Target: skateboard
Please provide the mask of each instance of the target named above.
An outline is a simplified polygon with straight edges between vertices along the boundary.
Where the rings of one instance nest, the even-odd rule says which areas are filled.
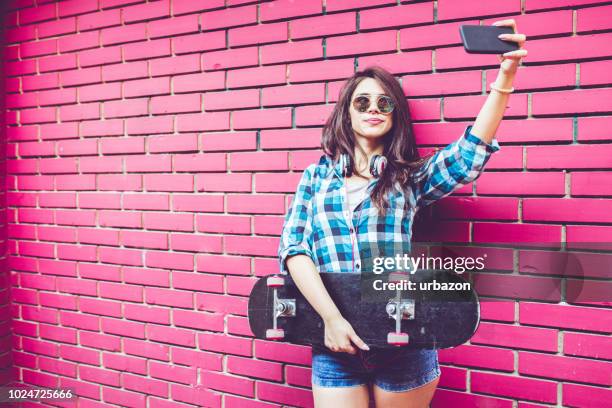
[[[420,270],[413,274],[392,272],[383,276],[371,274],[349,273],[319,273],[328,292],[344,318],[351,324],[358,336],[372,348],[384,348],[405,347],[413,349],[440,349],[453,347],[464,343],[472,337],[479,324],[480,312],[478,297],[466,280],[453,272]],[[250,327],[255,337],[270,340],[280,340],[303,345],[324,345],[324,322],[304,297],[289,275],[267,275],[259,279],[254,286],[249,297],[248,314]],[[376,289],[384,286],[384,290]]]

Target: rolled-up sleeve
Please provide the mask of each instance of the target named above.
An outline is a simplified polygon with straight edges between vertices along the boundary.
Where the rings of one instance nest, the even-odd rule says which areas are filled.
[[[418,169],[414,174],[412,187],[416,201],[417,208],[422,208],[450,194],[460,186],[470,183],[479,177],[492,153],[497,151],[501,148],[495,138],[491,143],[487,143],[470,132],[473,126],[468,126],[462,136],[456,141],[437,152]]]
[[[299,183],[291,204],[285,218],[278,251],[279,263],[281,273],[287,274],[288,270],[286,264],[286,260],[291,256],[301,254],[308,255],[314,260],[312,240],[313,240],[312,231],[312,180],[316,166],[314,163],[305,170]]]

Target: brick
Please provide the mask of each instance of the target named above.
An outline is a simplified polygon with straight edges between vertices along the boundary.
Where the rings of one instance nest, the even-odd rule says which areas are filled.
[[[146,400],[146,395],[138,393],[130,392],[113,388],[104,387],[102,390],[103,400],[108,403],[115,404],[125,405],[131,408],[144,408],[146,405],[145,398]]]
[[[170,4],[169,0],[164,0],[149,4],[145,4],[132,6],[123,8],[123,18],[125,23],[131,23],[146,20],[166,17],[170,17]]]
[[[226,48],[226,36],[224,31],[215,31],[213,32],[200,33],[172,38],[172,42],[174,53],[178,55],[197,52],[218,50]]]
[[[252,354],[251,350],[252,346],[252,340],[240,337],[231,336],[223,334],[199,332],[198,335],[198,345],[200,349],[231,354],[246,356],[250,357]]]
[[[201,30],[206,31],[250,24],[256,22],[257,18],[257,10],[255,5],[248,6],[233,8],[228,8],[220,10],[207,12],[201,14]]]
[[[482,323],[471,340],[471,343],[478,344],[494,345],[505,347],[539,350],[549,352],[557,352],[557,336],[558,332],[553,330],[500,324]]]
[[[227,88],[235,88],[258,85],[267,85],[284,84],[286,81],[286,66],[282,65],[277,65],[269,67],[265,67],[249,68],[230,71],[227,76]]]
[[[609,172],[600,171],[602,172],[573,172],[571,175],[571,185],[570,190],[572,196],[612,196],[612,174]]]
[[[317,103],[325,102],[325,88],[323,84],[305,84],[303,85],[298,85],[282,86],[266,88],[262,89],[262,105],[267,106],[290,105],[296,104]]]
[[[612,27],[606,16],[612,12],[612,7],[608,6],[604,6],[600,7],[594,7],[577,10],[577,24],[576,31],[579,33],[602,30],[610,30]]]
[[[180,34],[184,34],[196,32],[198,31],[198,15],[187,15],[180,17],[176,17],[169,19],[165,19],[149,22],[147,25],[147,30],[148,34],[151,39],[169,36],[176,36]]]
[[[151,98],[150,103],[150,109],[152,114],[184,113],[201,111],[202,102],[200,94],[187,94],[183,95],[160,96]]]
[[[203,330],[206,330],[222,332],[224,328],[223,315],[218,313],[209,313],[195,312],[183,310],[173,310],[173,320],[175,325],[181,327],[185,327]],[[187,276],[192,275],[191,273],[187,274],[182,274]],[[191,289],[197,289],[194,285]],[[187,281],[190,278],[186,278]]]
[[[579,113],[593,113],[610,111],[612,107],[601,101],[607,101],[611,99],[612,93],[607,89],[590,89],[588,90],[580,90],[551,92],[534,94],[532,100],[532,115],[538,115],[565,114],[570,113],[574,114]]]
[[[107,65],[102,67],[102,77],[105,82],[131,79],[144,78],[148,76],[148,66],[146,61],[139,61],[135,62],[109,65]]]
[[[172,4],[173,15],[177,15],[187,13],[225,7],[225,0],[210,0],[204,3],[193,3],[188,0],[176,0]]]
[[[203,114],[198,113],[194,114],[181,115],[177,119],[177,127],[179,132],[207,131],[216,130],[229,130],[229,112],[207,112]]]
[[[295,17],[300,17],[315,14],[321,14],[323,11],[321,5],[317,2],[299,2],[295,0],[280,0],[276,2],[263,5],[260,9],[261,17],[261,21],[266,21],[277,20]]]
[[[128,135],[145,134],[172,133],[173,129],[173,118],[169,116],[161,116],[157,117],[149,117],[126,119],[126,127]]]
[[[556,243],[560,242],[561,236],[561,231],[560,226],[537,224],[511,224],[489,223],[478,222],[474,224],[474,241],[485,243],[499,243],[503,242],[512,243]]]
[[[320,16],[294,20],[290,22],[291,34],[292,39],[300,39],[340,34],[346,34],[356,32],[356,14],[353,12],[346,13]]]
[[[162,57],[166,57],[172,55],[170,39],[159,39],[154,41],[141,42],[123,45],[123,50],[125,61],[131,61],[143,59]]]
[[[41,40],[43,41],[29,42],[21,44],[20,49],[20,53],[22,58],[28,58],[53,54],[57,54],[57,40]]]
[[[432,401],[432,406],[437,408],[441,407],[450,406],[454,404],[466,406],[486,406],[494,408],[512,408],[513,404],[512,400],[496,398],[488,396],[477,395],[442,389],[438,389]]]
[[[203,70],[208,71],[231,68],[257,66],[258,62],[258,47],[247,47],[245,48],[233,49],[220,51],[208,52],[202,54],[202,66]]]
[[[578,356],[602,359],[609,359],[610,349],[609,345],[610,341],[610,337],[567,332],[569,333],[564,333],[563,353],[567,355],[574,355]]]
[[[176,384],[172,384],[171,389],[173,400],[193,404],[197,406],[221,407],[221,395],[210,391],[203,386],[200,385],[196,386],[183,386]]]
[[[416,52],[393,54],[376,55],[363,57],[359,57],[359,68],[362,69],[374,65],[384,68],[394,74],[421,72],[430,72],[432,68],[432,62],[431,51],[416,51]]]
[[[612,315],[608,310],[584,307],[557,305],[550,305],[524,302],[520,304],[519,309],[520,323],[542,326],[605,332],[609,331],[609,322]],[[587,321],[585,316],[590,316]]]
[[[229,110],[241,108],[252,108],[260,106],[260,91],[257,89],[246,89],[242,90],[236,90],[217,92],[208,92],[203,95],[204,105],[204,109],[207,111],[222,110]]]
[[[135,99],[114,101],[107,101],[104,105],[104,114],[105,118],[126,117],[148,115],[148,99],[144,98],[139,99]],[[102,143],[111,144],[104,140],[103,140]],[[111,143],[115,143],[114,139]]]
[[[561,220],[565,222],[610,222],[609,211],[606,210],[610,204],[609,200],[603,199],[593,199],[587,198],[566,200],[568,199],[534,199],[524,199],[523,206],[523,219],[527,221],[557,221]]]
[[[89,13],[82,15],[78,16],[78,27],[79,31],[84,31],[96,29],[101,28],[109,27],[121,24],[120,9],[114,9],[112,10],[107,10],[93,13]]]
[[[319,59],[323,57],[323,49],[321,39],[316,39],[314,40],[282,43],[269,45],[260,46],[261,62],[262,65],[289,62],[295,62],[314,59]]]
[[[606,130],[608,126],[612,123],[612,120],[608,117],[587,117],[578,119],[578,141],[601,140],[612,140],[609,134]]]
[[[583,35],[572,37],[555,38],[530,41],[529,46],[529,59],[531,63],[554,61],[565,61],[578,62],[583,59],[600,58],[607,58],[612,55],[612,51],[604,46],[609,43],[612,38],[612,33],[601,34]]]
[[[138,358],[124,356],[116,354],[104,353],[102,354],[104,367],[110,369],[124,372],[128,372],[140,374],[146,374],[147,371],[146,366],[146,360]]]
[[[392,0],[363,0],[357,3],[351,0],[329,0],[329,5],[328,3],[326,9],[328,12],[333,11],[338,11],[354,9],[358,9],[367,8],[386,5],[392,4],[396,4],[396,2]]]
[[[123,339],[125,349],[125,353],[128,354],[155,359],[156,360],[169,361],[169,347],[165,345],[146,342],[140,340],[132,339]]]
[[[149,251],[145,254],[146,262],[146,266],[159,268],[185,270],[193,270],[194,263],[193,258],[193,254],[175,253],[161,252]],[[146,301],[150,303],[149,300]]]
[[[64,17],[71,16],[84,13],[89,13],[98,9],[97,4],[91,4],[83,3],[77,0],[71,0],[73,1],[68,1],[58,4],[58,13],[59,17]]]
[[[178,329],[155,325],[147,325],[147,336],[149,340],[160,342],[161,341],[188,347],[195,347],[195,333],[190,330]]]
[[[348,36],[332,37],[327,39],[326,56],[333,57],[360,54],[381,53],[395,51],[397,47],[396,35],[396,31],[380,31],[373,33],[368,33],[356,34]]]
[[[155,269],[147,268],[146,270],[142,268],[123,268],[125,282],[151,286],[161,286],[166,287],[170,286],[170,274],[166,271],[159,269]],[[146,308],[146,312],[143,306],[137,310],[140,311],[146,316],[153,314],[153,310],[157,310],[156,319],[155,321],[159,323],[169,320],[165,312],[169,312],[168,310],[156,308]],[[128,317],[127,306],[125,310],[126,317]],[[150,236],[154,234],[149,232],[145,233]],[[131,309],[136,314],[136,309]],[[166,234],[155,234],[157,236]],[[131,320],[139,320],[135,318]]]
[[[288,40],[288,22],[279,22],[281,23],[264,24],[230,29],[228,32],[228,36],[229,46],[231,47],[279,42]]]
[[[124,82],[124,96],[127,98],[134,97],[158,95],[169,94],[170,92],[170,79],[166,77],[156,78]]]
[[[505,2],[502,0],[496,0],[484,3],[472,0],[459,4],[450,0],[441,0],[438,6],[438,19],[441,21],[445,20],[479,16],[498,15],[512,13],[520,14],[520,4],[513,2]]]
[[[72,89],[68,88],[59,90],[55,89],[47,91],[38,92],[38,105],[42,106],[59,105],[74,103],[77,101],[76,94],[76,89]]]
[[[298,388],[262,382],[258,384],[257,396],[261,399],[283,403],[292,402],[304,406],[312,406],[312,393]]]
[[[232,116],[234,129],[238,130],[247,129],[285,128],[291,127],[291,110],[287,108],[273,108],[275,109],[258,110],[242,110],[233,112]]]
[[[360,30],[367,30],[390,27],[395,27],[433,22],[433,4],[425,3],[418,3],[411,5],[407,5],[396,7],[390,7],[361,11],[359,20]]]
[[[172,382],[177,382],[190,385],[195,385],[197,380],[197,372],[195,368],[179,367],[179,366],[164,364],[156,362],[150,362],[150,373],[151,377]]]
[[[19,11],[19,21],[21,25],[26,24],[53,19],[57,17],[55,4],[46,4],[48,5],[43,5],[32,8],[27,8]]]
[[[196,180],[196,191],[221,192],[251,192],[251,174],[244,173],[242,174],[198,174]],[[223,212],[222,203],[220,209],[214,210],[218,212]]]
[[[296,126],[306,126],[317,125],[322,126],[326,121],[329,116],[333,111],[334,105],[328,104],[326,105],[318,105],[299,107],[295,107],[295,116]]]
[[[412,75],[403,77],[402,85],[405,93],[410,96],[421,96],[446,95],[456,93],[479,93],[481,90],[481,76],[479,72],[471,71],[466,72],[454,72],[430,74]]]
[[[514,195],[552,195],[563,196],[565,187],[565,177],[563,173],[557,172],[543,172],[539,173],[523,172],[485,172],[477,181],[476,190],[477,194]]]
[[[287,152],[245,152],[243,153],[232,153],[230,157],[230,169],[233,171],[242,171],[283,170],[287,169]]]
[[[354,71],[353,59],[340,59],[338,60],[320,61],[291,64],[288,69],[289,73],[289,79],[291,83],[302,82],[307,82],[319,80],[327,80],[344,79],[350,77]]]
[[[147,191],[185,191],[192,192],[194,187],[193,175],[187,174],[175,174],[159,175],[144,175],[144,184]]]
[[[43,38],[75,33],[76,31],[76,18],[73,17],[39,24],[37,28],[39,38]]]
[[[59,88],[59,77],[57,73],[50,73],[48,74],[43,74],[31,76],[27,76],[22,78],[22,85],[23,91],[37,90]]]
[[[82,67],[88,67],[96,65],[110,64],[115,63],[121,62],[121,47],[106,47],[104,48],[97,48],[92,50],[82,51],[79,54],[79,65]],[[73,67],[76,68],[76,65]]]
[[[199,215],[197,219],[198,232],[220,233],[251,234],[250,217],[242,217],[222,215]]]
[[[579,145],[557,146],[535,146],[527,148],[527,169],[586,169],[593,168],[598,169],[605,168],[609,168],[612,164],[609,159],[612,149],[612,145],[604,144],[598,145]],[[589,157],[588,161],[581,160],[582,157]]]
[[[142,247],[142,248],[161,249],[168,249],[167,237],[166,234],[161,234],[149,232],[133,231],[122,231],[121,240],[124,246],[137,248]]]
[[[584,63],[580,64],[580,84],[581,86],[610,84],[610,78],[606,75],[612,67],[612,63],[609,61],[597,61],[593,62]]]
[[[542,402],[556,403],[557,399],[556,386],[554,382],[525,378],[513,377],[505,375],[472,372],[471,377],[472,390],[476,392],[491,393],[495,386],[495,395],[524,399]]]
[[[151,60],[149,62],[150,66],[151,76],[172,75],[181,74],[200,71],[200,55],[184,55],[179,57],[160,58]]]
[[[83,50],[90,48],[98,48],[100,45],[100,37],[97,32],[94,31],[89,33],[82,33],[64,36],[59,38],[59,50],[62,54],[67,52]]]
[[[175,211],[185,211],[196,212],[200,211],[211,212],[223,212],[223,196],[219,195],[203,195],[181,194],[174,194],[172,197],[172,209]]]
[[[535,353],[519,352],[519,373],[528,375],[545,377],[554,379],[585,382],[609,386],[612,382],[609,374],[612,363],[579,358],[560,356],[546,355]]]
[[[173,89],[175,93],[198,91],[204,91],[220,89],[225,89],[225,72],[219,71],[217,72],[204,73],[185,75],[181,75],[173,77]]]
[[[321,129],[293,129],[291,130],[265,130],[260,132],[260,144],[262,149],[270,149],[311,148],[320,147],[321,143]]]
[[[105,28],[100,31],[100,38],[103,46],[130,42],[146,40],[146,23],[141,23],[139,24],[133,24],[110,28]]]
[[[150,153],[188,152],[193,151],[198,151],[198,141],[197,134],[185,134],[181,135],[155,136],[148,138],[148,149]]]
[[[222,356],[217,353],[203,352],[174,347],[172,349],[172,362],[176,364],[198,367],[209,370],[214,370],[218,371],[222,370]]]
[[[535,142],[562,142],[571,142],[573,139],[573,125],[571,119],[557,118],[552,119],[516,120],[503,120],[495,135],[500,142],[520,142],[524,143]]]
[[[60,73],[60,79],[62,86],[66,87],[67,86],[81,85],[97,83],[101,82],[101,67],[92,67],[78,70],[68,71],[64,71]]]
[[[476,117],[488,96],[480,95],[474,95],[472,96],[450,97],[444,99],[444,115],[445,119],[471,119]],[[507,106],[504,112],[504,118],[519,117],[527,118],[528,112],[528,99],[526,94],[524,95],[516,95]]]
[[[570,406],[578,406],[588,408],[596,408],[601,406],[602,401],[610,400],[612,393],[609,388],[604,388],[573,384],[563,384],[562,388],[563,396],[563,404]]]

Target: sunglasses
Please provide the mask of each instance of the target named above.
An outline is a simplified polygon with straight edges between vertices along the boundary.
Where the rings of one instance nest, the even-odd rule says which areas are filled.
[[[392,99],[388,96],[384,95],[358,95],[352,102],[352,104],[356,111],[362,113],[366,112],[369,108],[371,103],[371,97],[376,96],[376,106],[379,111],[384,114],[390,113],[394,110],[395,106]]]

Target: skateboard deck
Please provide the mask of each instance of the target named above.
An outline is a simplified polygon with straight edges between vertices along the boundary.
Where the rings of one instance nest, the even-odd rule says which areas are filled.
[[[452,272],[428,271],[422,270],[413,275],[397,274],[383,277],[371,274],[337,273],[319,273],[328,292],[344,318],[351,324],[358,335],[372,348],[390,348],[402,346],[414,349],[443,349],[463,344],[472,337],[477,328],[480,318],[478,297],[462,277]],[[324,323],[294,283],[290,275],[271,275],[258,279],[251,292],[248,307],[250,329],[257,338],[286,341],[291,343],[309,345],[324,345]],[[375,280],[379,281],[376,287],[381,287],[382,282],[398,282],[398,276],[413,283],[413,290],[385,286],[386,290],[372,290]],[[421,282],[426,289],[419,289]]]

